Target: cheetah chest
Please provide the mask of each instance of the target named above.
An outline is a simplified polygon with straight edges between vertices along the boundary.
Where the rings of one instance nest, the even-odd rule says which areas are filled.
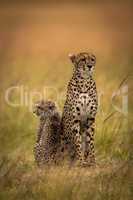
[[[75,112],[78,117],[80,121],[86,121],[88,117],[89,118],[94,117],[96,112],[96,106],[93,98],[91,97],[86,93],[81,93],[77,99],[75,109],[76,109]]]

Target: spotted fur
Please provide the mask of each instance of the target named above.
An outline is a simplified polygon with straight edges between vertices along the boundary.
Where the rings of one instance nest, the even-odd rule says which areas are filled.
[[[35,104],[34,111],[34,112],[39,118],[40,119],[36,142],[34,149],[34,153],[35,159],[36,162],[39,166],[48,164],[55,163],[58,161],[58,151],[60,147],[60,135],[61,127],[60,129],[61,118],[59,113],[54,103],[50,101],[43,101],[43,100]]]
[[[69,147],[69,151],[71,152],[71,159],[76,158],[77,162],[78,162],[82,165],[88,166],[95,163],[94,146],[94,137],[95,119],[97,111],[98,106],[98,102],[96,84],[93,78],[93,73],[96,61],[96,57],[90,53],[80,53],[76,55],[69,55],[74,67],[73,75],[68,85],[66,101],[64,107],[62,120],[63,136],[64,143],[67,143]]]

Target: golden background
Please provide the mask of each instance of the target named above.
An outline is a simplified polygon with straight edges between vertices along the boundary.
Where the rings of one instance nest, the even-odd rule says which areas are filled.
[[[132,98],[132,72],[133,32],[132,19],[133,21],[132,1],[82,1],[70,1],[72,2],[31,3],[0,3],[0,78],[1,82],[0,87],[0,156],[0,199],[52,199],[57,200],[64,199],[120,199],[122,200],[131,199],[130,181],[131,173],[130,163],[131,158],[132,140],[131,136],[132,132],[132,106],[131,102]],[[8,105],[5,99],[6,89],[16,86],[24,88],[25,96],[37,91],[42,94],[44,88],[48,87],[55,88],[47,90],[47,98],[55,100],[62,112],[63,105],[65,98],[67,84],[72,74],[72,65],[68,57],[68,53],[77,53],[83,51],[91,51],[97,56],[97,62],[95,72],[95,78],[98,90],[101,96],[99,110],[97,117],[95,140],[98,166],[95,170],[77,169],[71,169],[68,176],[68,168],[62,167],[56,168],[49,172],[45,173],[45,169],[41,172],[36,168],[32,151],[35,140],[36,129],[38,121],[31,111],[32,102],[29,95],[28,98],[28,103],[15,107]],[[127,105],[128,110],[126,115],[116,110],[112,104],[112,94],[122,89],[125,85],[128,89],[124,95],[128,98]],[[20,99],[20,92],[14,90],[10,95],[10,101],[18,103]],[[123,97],[121,94],[115,97],[115,101],[113,102],[116,106],[121,107]]]

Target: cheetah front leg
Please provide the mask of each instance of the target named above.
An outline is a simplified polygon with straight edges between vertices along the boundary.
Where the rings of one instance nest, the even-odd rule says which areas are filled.
[[[91,166],[95,164],[95,157],[94,142],[94,126],[95,128],[94,118],[91,118],[87,120],[87,125],[85,129],[86,138],[85,145],[84,157],[84,161],[85,165]]]
[[[72,135],[73,135],[72,142],[74,149],[75,154],[77,161],[77,163],[82,164],[83,159],[82,146],[82,138],[80,128],[80,121],[75,119],[73,123],[73,125],[71,129]]]

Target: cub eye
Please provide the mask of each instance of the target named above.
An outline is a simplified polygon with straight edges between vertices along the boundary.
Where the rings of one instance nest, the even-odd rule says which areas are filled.
[[[95,61],[95,59],[93,58],[91,58],[91,61]]]
[[[49,108],[51,111],[54,107],[55,106],[49,106]]]
[[[43,107],[39,106],[37,108],[42,110],[42,108]]]
[[[84,58],[82,58],[81,61],[85,62],[86,59]]]

